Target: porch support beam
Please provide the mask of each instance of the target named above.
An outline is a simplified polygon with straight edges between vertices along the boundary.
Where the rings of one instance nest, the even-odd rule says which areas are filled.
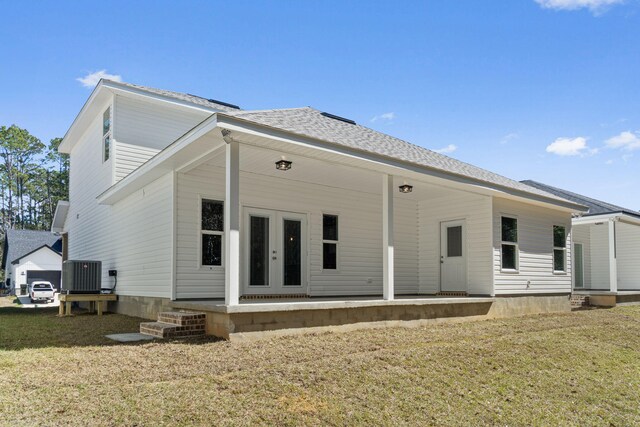
[[[382,176],[383,213],[383,240],[383,300],[394,300],[394,239],[393,216],[393,175],[386,174]]]
[[[240,271],[240,211],[239,188],[239,143],[236,141],[232,141],[226,144],[225,192],[224,215],[224,231],[225,251],[224,255],[225,277],[225,306],[239,305]]]
[[[610,292],[617,292],[617,270],[616,247],[616,233],[615,220],[610,219],[608,223],[608,241],[609,245],[608,250],[609,254]]]

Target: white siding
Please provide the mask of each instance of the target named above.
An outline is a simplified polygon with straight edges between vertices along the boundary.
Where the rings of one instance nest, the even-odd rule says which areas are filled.
[[[245,206],[304,213],[308,214],[309,256],[309,293],[314,296],[333,295],[380,295],[382,291],[382,195],[367,193],[293,181],[282,178],[274,178],[243,172],[240,185],[241,203]],[[224,270],[220,268],[199,268],[198,250],[199,244],[199,197],[224,200],[224,169],[205,164],[186,174],[178,174],[177,191],[178,202],[177,213],[177,298],[222,298],[224,294]],[[417,204],[408,198],[395,197],[396,267],[396,293],[418,293],[418,259]],[[322,213],[339,214],[339,272],[322,272]]]
[[[209,116],[209,113],[196,110],[176,107],[166,104],[162,104],[121,96],[116,96],[114,112],[114,137],[117,141],[160,150],[164,148]]]
[[[468,292],[475,295],[488,295],[493,293],[491,255],[491,197],[452,191],[451,195],[419,202],[420,249],[419,253],[420,267],[420,293],[435,294],[440,290],[440,224],[444,221],[464,219],[466,228],[467,270]]]
[[[571,249],[571,217],[570,213],[563,212],[499,198],[494,198],[493,209],[494,269],[495,291],[496,295],[503,294],[566,293],[572,292],[572,285],[571,272],[572,268]],[[519,271],[515,273],[501,271],[501,215],[514,216],[518,218]],[[567,246],[566,274],[553,274],[553,225],[564,225],[568,231]]]
[[[640,289],[640,226],[617,222],[616,227],[617,259],[618,290],[636,290]]]
[[[609,246],[608,229],[607,220],[600,224],[594,224],[589,226],[590,230],[590,244],[591,284],[590,289],[606,290],[610,290]]]
[[[583,244],[583,254],[584,276],[584,289],[588,289],[591,288],[592,281],[591,262],[591,236],[590,229],[591,225],[574,225],[572,228],[572,235],[574,244],[579,243]],[[575,273],[574,275],[574,286],[575,284]],[[573,265],[575,267],[575,261]]]
[[[103,286],[110,287],[113,282],[107,275],[107,269],[118,269],[118,294],[169,297],[171,292],[172,195],[171,174],[156,181],[113,206],[98,205],[96,197],[110,186],[112,181],[111,160],[103,164],[101,148],[101,116],[95,119],[85,134],[73,148],[70,158],[70,208],[66,225],[69,235],[69,259],[90,259],[103,261]]]
[[[129,144],[117,141],[114,144],[115,168],[115,181],[118,182],[136,169],[160,151],[158,149]]]

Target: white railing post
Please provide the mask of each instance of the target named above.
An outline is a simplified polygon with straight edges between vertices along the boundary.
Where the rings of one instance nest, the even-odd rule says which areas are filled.
[[[612,292],[617,292],[617,270],[616,247],[616,238],[615,221],[612,219],[610,219],[608,225],[609,256],[610,290]]]
[[[384,300],[394,300],[394,239],[393,216],[393,175],[384,174],[382,179],[383,223],[383,237],[382,241],[383,251],[383,296]]]
[[[225,243],[224,247],[225,285],[225,305],[239,305],[240,271],[240,212],[239,189],[239,143],[236,141],[230,141],[226,146],[225,192],[224,215],[224,235]]]

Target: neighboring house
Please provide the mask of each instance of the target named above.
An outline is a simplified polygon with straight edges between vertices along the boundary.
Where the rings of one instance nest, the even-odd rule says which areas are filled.
[[[415,304],[432,304],[423,296],[444,295],[475,296],[479,300],[455,300],[460,303],[484,301],[493,307],[519,307],[517,313],[568,306],[571,289],[571,215],[587,210],[579,204],[356,124],[352,121],[308,107],[276,110],[246,111],[226,103],[185,94],[101,80],[65,135],[59,151],[70,154],[70,204],[58,209],[54,223],[67,237],[70,259],[102,260],[104,284],[109,284],[108,270],[117,270],[119,300],[112,310],[152,318],[159,309],[186,307],[187,301],[207,300],[226,316],[242,311],[311,309],[310,302],[290,302],[283,305],[239,304],[242,298],[323,297],[335,302],[321,307],[356,307],[342,302],[357,296],[366,301],[360,305],[400,306],[399,295]],[[553,257],[554,250],[562,250],[562,257]]]
[[[574,289],[586,291],[593,295],[605,295],[604,290],[618,295],[617,302],[633,300],[633,295],[640,297],[640,212],[618,206],[537,182],[528,180],[521,182],[583,205],[589,208],[587,213],[573,218]],[[607,298],[601,298],[595,300],[607,301]],[[614,303],[615,299],[609,298]]]
[[[51,282],[58,291],[60,287],[62,260],[62,244],[61,237],[47,231],[23,230],[7,230],[3,246],[2,266],[5,272],[5,286],[11,288],[16,295],[26,294],[25,286],[36,280],[46,280]]]

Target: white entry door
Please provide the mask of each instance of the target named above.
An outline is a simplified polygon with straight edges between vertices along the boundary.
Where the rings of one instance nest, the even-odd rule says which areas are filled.
[[[464,220],[441,222],[441,245],[440,264],[441,268],[440,277],[441,281],[440,288],[442,292],[467,292],[466,235],[466,229]]]
[[[257,295],[306,294],[307,290],[306,270],[307,258],[307,246],[306,215],[303,214],[252,208],[245,208],[245,249],[244,292],[248,295]]]

